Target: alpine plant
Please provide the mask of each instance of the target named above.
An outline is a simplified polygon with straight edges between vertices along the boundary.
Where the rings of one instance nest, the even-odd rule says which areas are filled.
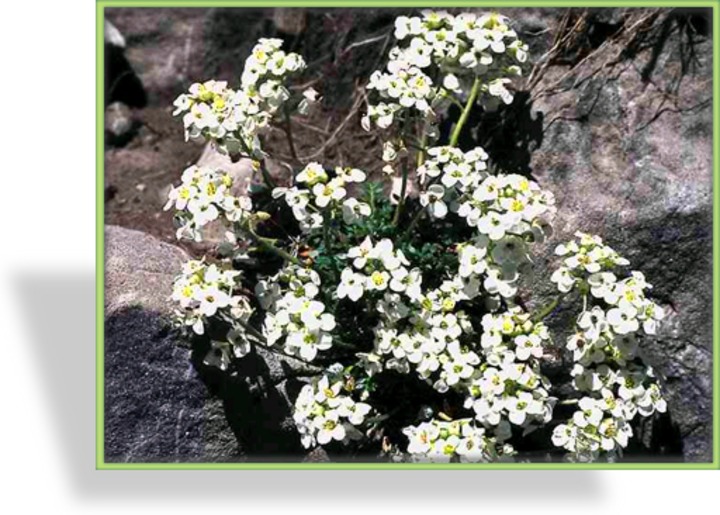
[[[555,210],[553,194],[526,176],[498,168],[484,149],[457,147],[467,117],[460,116],[446,140],[441,138],[438,124],[448,120],[448,106],[490,110],[513,102],[513,79],[524,74],[529,49],[502,15],[425,11],[419,16],[396,18],[394,28],[395,43],[384,68],[373,73],[367,83],[368,104],[360,123],[365,130],[377,132],[383,140],[384,171],[402,179],[401,195],[385,194],[382,181],[359,169],[297,159],[287,180],[276,183],[267,171],[263,135],[270,130],[289,127],[293,116],[305,116],[318,93],[291,87],[307,68],[302,56],[285,50],[280,39],[260,39],[247,59],[237,90],[218,80],[194,84],[174,104],[187,138],[204,139],[234,160],[248,159],[258,179],[246,194],[224,170],[193,166],[183,172],[180,184],[171,189],[166,208],[176,210],[177,237],[200,241],[208,224],[224,224],[228,239],[213,256],[187,262],[173,287],[178,325],[211,343],[206,363],[226,369],[261,349],[310,366],[292,403],[300,443],[308,449],[318,445],[351,453],[370,452],[392,461],[433,462],[490,462],[522,459],[515,448],[529,433],[544,427],[549,449],[571,461],[618,460],[632,437],[637,420],[668,409],[653,370],[640,360],[640,342],[656,333],[665,313],[651,298],[647,279],[597,236],[582,233],[556,247],[557,265],[548,281],[557,288],[557,298],[544,308],[531,308],[518,297],[523,278],[532,269],[531,246],[548,238]],[[545,321],[561,300],[574,310],[574,324],[567,342],[555,342]],[[566,353],[571,384],[561,399],[544,366],[560,352]],[[417,194],[409,197],[411,181]]]

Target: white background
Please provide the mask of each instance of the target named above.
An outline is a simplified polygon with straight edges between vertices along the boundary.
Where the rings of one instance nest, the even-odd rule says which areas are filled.
[[[395,506],[423,511],[491,507],[535,513],[649,513],[687,513],[710,510],[717,497],[719,473],[702,471],[534,472],[425,471],[387,472],[302,471],[298,472],[238,471],[94,471],[94,383],[95,59],[95,3],[85,0],[71,2],[29,0],[4,4],[0,18],[0,121],[2,161],[0,167],[0,284],[1,362],[0,461],[2,472],[0,505],[5,513],[129,513],[158,513],[207,513],[211,510],[290,508],[293,512],[333,510],[343,514]]]

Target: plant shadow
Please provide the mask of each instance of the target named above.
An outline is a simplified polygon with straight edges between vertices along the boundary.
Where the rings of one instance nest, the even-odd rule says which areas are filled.
[[[56,424],[52,431],[64,452],[66,489],[81,501],[140,499],[145,502],[165,503],[169,499],[201,502],[206,506],[208,501],[235,501],[252,497],[259,500],[287,500],[293,502],[316,499],[318,483],[323,485],[323,496],[327,501],[346,502],[360,480],[366,481],[372,475],[374,498],[391,502],[408,493],[417,500],[418,492],[437,491],[438,481],[446,481],[453,489],[453,499],[462,501],[488,499],[504,500],[523,491],[529,507],[542,500],[572,503],[580,500],[591,501],[603,498],[601,475],[595,471],[440,471],[413,472],[385,471],[253,471],[99,471],[95,470],[95,279],[91,271],[58,271],[41,273],[26,270],[17,272],[12,286],[17,293],[32,344],[31,358],[37,365],[38,381],[45,387],[47,408]],[[447,501],[443,495],[423,497],[426,505],[446,506]]]

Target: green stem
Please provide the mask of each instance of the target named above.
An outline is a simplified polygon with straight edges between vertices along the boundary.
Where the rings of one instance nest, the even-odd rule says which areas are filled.
[[[414,217],[403,234],[400,240],[404,240],[411,232],[417,224],[422,217],[425,212],[425,208],[421,208]]]
[[[244,140],[240,139],[240,142],[243,148],[250,159],[259,163],[261,174],[266,185],[271,190],[275,188],[276,184],[275,184],[266,168],[264,160],[258,160],[253,157],[252,153],[245,143]]]
[[[407,186],[409,170],[407,163],[407,157],[403,158],[403,163],[402,178],[400,195],[393,220],[393,225],[397,227],[399,223],[400,218],[404,203]]]
[[[325,249],[325,253],[329,255],[330,251],[330,241],[331,243],[330,234],[330,224],[331,220],[328,212],[326,211],[323,215],[323,240]]]
[[[564,298],[566,293],[555,298],[548,304],[544,307],[533,317],[533,321],[537,322],[541,321],[551,314],[558,305],[560,301]]]
[[[249,226],[247,229],[251,236],[258,242],[261,247],[270,252],[277,255],[282,258],[295,264],[300,265],[300,261],[295,257],[283,250],[273,244],[274,240],[260,236]]]
[[[422,135],[420,141],[420,147],[417,154],[417,168],[419,168],[424,164],[425,158],[425,148],[427,141],[427,135],[424,129],[424,124],[422,130]]]
[[[286,108],[283,109],[285,117],[284,130],[288,140],[291,155],[295,161],[300,162],[296,152],[292,133],[291,122],[290,114]]]
[[[449,146],[454,147],[456,146],[463,128],[469,116],[471,110],[478,96],[481,82],[479,77],[476,77],[464,108],[458,121],[453,131],[449,144]]]
[[[558,402],[559,405],[576,405],[579,403],[579,399],[568,399]]]

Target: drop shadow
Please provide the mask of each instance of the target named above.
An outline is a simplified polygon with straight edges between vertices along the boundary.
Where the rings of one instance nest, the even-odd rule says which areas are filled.
[[[597,471],[409,471],[403,473],[392,471],[195,471],[95,471],[95,281],[92,272],[62,271],[40,274],[29,271],[17,271],[13,285],[23,309],[26,327],[32,340],[32,357],[37,364],[38,380],[46,390],[46,409],[52,413],[56,426],[52,429],[64,454],[66,488],[81,501],[138,499],[148,502],[164,503],[170,497],[177,501],[239,500],[248,498],[296,501],[316,499],[318,485],[322,484],[323,496],[326,501],[346,502],[349,496],[357,494],[358,479],[366,480],[372,475],[372,498],[388,502],[406,500],[408,493],[416,502],[419,495],[426,505],[446,506],[447,497],[434,494],[424,497],[421,492],[438,492],[437,484],[444,481],[453,486],[453,500],[500,499],[517,498],[517,492],[522,491],[529,507],[544,499],[570,503],[597,500],[604,497],[601,476]]]

